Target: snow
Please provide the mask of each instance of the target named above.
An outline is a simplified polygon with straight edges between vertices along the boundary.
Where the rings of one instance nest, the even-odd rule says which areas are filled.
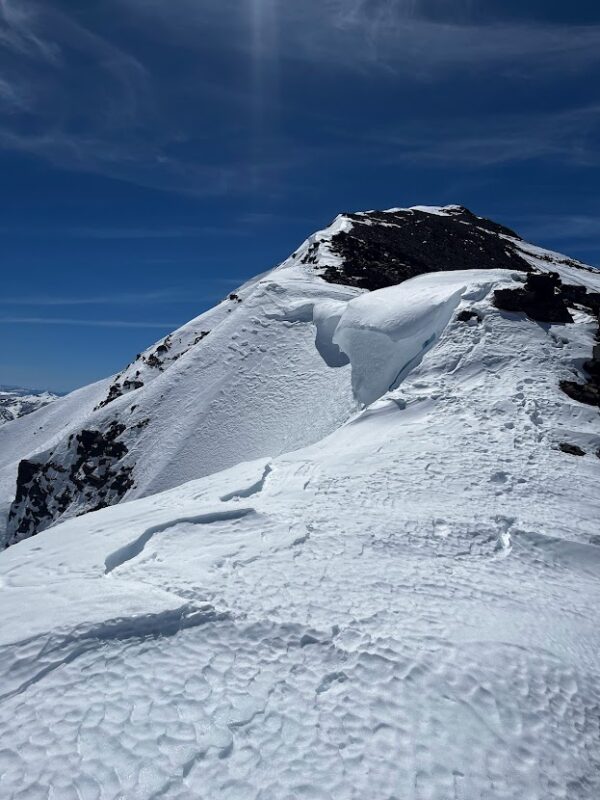
[[[511,275],[503,271],[483,270],[479,272],[470,270],[422,275],[396,286],[362,295],[349,302],[332,334],[332,341],[349,358],[352,368],[353,391],[358,400],[366,405],[376,400],[402,378],[435,343],[452,317],[462,298],[475,299],[479,294],[485,296],[493,286]],[[337,318],[338,310],[334,309],[333,319]]]
[[[141,355],[118,377],[118,383],[139,373],[144,387],[125,393],[100,409],[95,407],[108,395],[108,382],[88,391],[91,402],[76,406],[76,400],[61,399],[53,405],[57,410],[42,427],[33,414],[11,435],[0,428],[0,474],[7,505],[13,497],[18,460],[37,454],[61,466],[66,472],[51,477],[57,497],[67,490],[76,495],[69,483],[70,466],[77,461],[77,441],[68,437],[74,429],[105,430],[115,419],[128,427],[121,439],[129,450],[124,462],[133,466],[134,487],[126,494],[126,500],[146,496],[246,460],[280,454],[314,442],[336,429],[358,409],[351,387],[349,367],[331,370],[314,346],[315,333],[311,312],[315,302],[353,298],[357,293],[356,289],[325,284],[315,275],[296,265],[275,271],[237,291],[240,301],[228,299],[169,336],[172,343],[163,369],[151,368],[144,360],[157,349],[157,344]],[[63,516],[74,515],[98,505],[93,495],[87,500],[77,497]],[[203,331],[210,332],[194,344]]]
[[[452,205],[443,207],[437,206],[418,205],[411,207],[411,210],[421,211],[421,212],[429,214],[433,214],[441,216],[446,216],[452,212],[452,211],[460,209],[460,206],[456,205]],[[393,210],[409,210],[407,209],[390,209]]]
[[[350,363],[348,357],[333,340],[334,335],[339,323],[347,308],[348,302],[330,300],[317,303],[313,308],[313,323],[315,327],[315,346],[328,367],[340,367]]]
[[[567,283],[587,286],[590,291],[600,291],[600,270],[587,266],[554,251],[544,249],[523,241],[518,241],[517,245],[522,254],[533,267],[543,271],[551,270],[557,272],[562,280]]]
[[[147,489],[188,476],[193,448],[202,447],[214,468],[233,459],[235,444],[220,461],[216,450],[227,441],[218,425],[235,427],[239,460],[261,451],[257,458],[146,497],[72,519],[10,548],[0,556],[0,675],[0,797],[109,799],[398,798],[405,800],[595,800],[600,794],[600,635],[596,611],[600,598],[598,412],[563,395],[558,386],[591,351],[596,325],[581,314],[573,325],[549,326],[498,311],[491,302],[493,288],[514,281],[509,272],[432,274],[369,295],[308,280],[303,266],[289,265],[261,279],[201,343],[136,393],[152,397],[168,426],[152,440]],[[203,377],[181,403],[173,401],[188,369]],[[565,441],[581,445],[587,455],[575,458],[557,449]],[[464,308],[475,310],[482,322],[460,322],[455,313]],[[215,340],[229,344],[227,370]],[[262,445],[249,446],[254,428],[260,431]],[[202,429],[201,407],[215,430]],[[131,405],[129,396],[117,399],[113,409]],[[368,358],[374,347],[382,347],[385,358]],[[360,411],[351,385],[363,403],[378,398]]]
[[[314,347],[314,331],[311,320],[314,299],[354,296],[342,286],[315,293],[315,276],[306,277],[295,270],[290,275],[280,270],[259,282],[250,293],[215,325],[199,347],[192,349],[149,385],[133,416],[135,420],[150,416],[150,423],[142,432],[134,447],[157,455],[151,462],[137,461],[135,497],[143,496],[228,467],[238,462],[288,451],[317,440],[342,424],[355,410],[348,371],[330,371]],[[105,409],[106,417],[115,414],[115,406]]]

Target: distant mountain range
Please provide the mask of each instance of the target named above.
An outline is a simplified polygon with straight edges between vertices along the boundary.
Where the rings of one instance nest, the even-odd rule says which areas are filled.
[[[38,390],[9,385],[0,385],[0,425],[26,415],[47,405],[60,397],[58,394],[44,390]]]

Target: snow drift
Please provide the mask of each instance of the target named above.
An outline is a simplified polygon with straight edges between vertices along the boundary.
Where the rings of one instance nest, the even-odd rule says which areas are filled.
[[[499,285],[503,280],[510,282],[510,275],[500,271],[472,271],[428,274],[411,279],[400,285],[376,291],[353,299],[341,311],[339,306],[334,307],[332,316],[325,316],[323,309],[316,315],[317,339],[330,333],[330,340],[348,359],[352,368],[352,383],[354,394],[361,403],[368,405],[399,384],[408,373],[441,336],[461,300],[475,300],[485,296],[494,284]]]

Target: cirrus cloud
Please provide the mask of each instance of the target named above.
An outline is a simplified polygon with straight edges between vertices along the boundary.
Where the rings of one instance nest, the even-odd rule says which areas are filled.
[[[518,19],[486,20],[474,15],[472,2],[451,4],[418,0],[307,0],[301,4],[272,0],[109,0],[104,14],[60,0],[43,4],[37,0],[0,0],[0,149],[36,155],[58,167],[95,173],[147,187],[196,195],[212,196],[275,191],[273,187],[309,162],[326,158],[340,148],[345,136],[314,147],[307,124],[283,130],[278,119],[288,113],[306,122],[312,111],[293,108],[294,100],[283,86],[297,84],[305,74],[346,75],[353,82],[370,75],[379,91],[386,75],[394,77],[387,94],[391,102],[396,87],[424,83],[429,87],[446,84],[451,74],[459,84],[486,75],[510,82],[546,81],[590,68],[600,60],[600,25],[569,25]],[[498,116],[493,134],[453,135],[451,130],[486,127],[486,121],[449,120],[450,136],[433,136],[414,109],[402,136],[388,129],[373,156],[414,160],[424,157],[478,165],[537,157],[573,158],[573,135],[560,133],[569,123],[562,120],[558,133],[536,126],[535,135],[521,135],[512,115]],[[362,147],[366,127],[362,125],[354,147]],[[563,114],[576,120],[578,109]]]

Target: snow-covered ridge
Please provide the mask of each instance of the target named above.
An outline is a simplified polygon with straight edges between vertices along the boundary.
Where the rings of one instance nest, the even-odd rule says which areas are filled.
[[[13,542],[49,527],[60,519],[167,489],[247,460],[289,452],[323,438],[352,418],[357,411],[403,379],[429,348],[438,341],[456,309],[469,292],[490,292],[509,281],[520,281],[530,270],[559,271],[565,281],[599,289],[599,274],[565,257],[525,244],[514,232],[456,205],[443,208],[420,207],[341,215],[327,228],[311,236],[293,255],[272,271],[249,282],[212,309],[143,352],[105,387],[91,409],[86,403],[74,424],[68,424],[60,434],[49,424],[33,440],[31,426],[19,428],[20,442],[0,434],[0,490],[12,504],[8,541]],[[446,283],[422,284],[419,325],[414,315],[392,335],[369,331],[358,318],[380,299],[361,297],[366,290],[399,285],[383,302],[400,309],[407,279],[441,270],[456,275]],[[488,270],[487,279],[475,277]]]

